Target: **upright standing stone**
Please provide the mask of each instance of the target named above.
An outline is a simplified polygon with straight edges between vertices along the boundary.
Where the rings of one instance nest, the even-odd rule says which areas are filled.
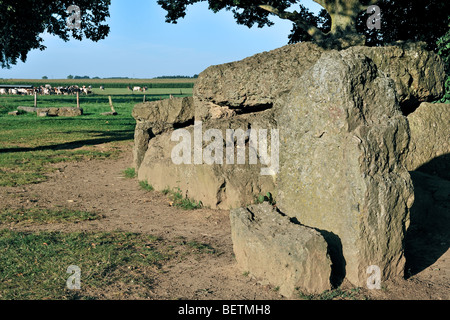
[[[381,270],[383,279],[403,274],[405,261],[403,250],[404,233],[409,224],[409,209],[413,202],[413,190],[410,176],[404,165],[404,159],[409,141],[408,124],[399,107],[393,81],[377,69],[375,63],[355,47],[344,51],[333,51],[325,53],[311,69],[300,78],[293,90],[278,103],[278,123],[280,134],[280,173],[278,177],[279,194],[277,199],[280,209],[288,214],[293,214],[302,224],[328,232],[334,266],[354,285],[365,286],[368,276],[365,272],[370,265],[377,265]]]

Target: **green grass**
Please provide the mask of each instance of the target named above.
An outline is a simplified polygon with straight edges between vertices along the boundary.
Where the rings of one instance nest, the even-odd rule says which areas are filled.
[[[173,201],[173,206],[178,207],[185,210],[192,210],[201,209],[203,206],[202,201],[198,202],[193,199],[191,199],[182,195],[180,188],[176,188],[167,192],[170,193],[171,200]],[[163,191],[167,191],[166,189]]]
[[[153,186],[151,185],[146,181],[140,181],[139,184],[141,188],[142,189],[148,192],[150,192],[154,190]]]
[[[171,95],[180,97],[181,96],[190,96],[193,92],[193,88],[153,88],[149,89],[145,92],[138,91],[134,92],[131,91],[126,88],[106,88],[105,90],[101,90],[98,88],[93,88],[92,91],[95,95],[104,96],[111,95],[114,103],[114,96],[119,96],[130,95],[139,102],[143,102],[143,96],[151,98],[160,99],[169,97]]]
[[[193,241],[172,242],[150,235],[123,232],[119,231],[102,233],[80,232],[73,233],[53,232],[44,232],[32,233],[7,230],[0,230],[0,300],[66,300],[79,299],[84,300],[105,299],[104,293],[107,288],[111,290],[118,290],[125,295],[130,294],[139,294],[139,298],[149,298],[158,273],[167,272],[162,267],[170,260],[178,261],[191,254],[221,254],[209,245]],[[81,269],[81,290],[69,290],[66,284],[71,274],[67,274],[67,268],[74,265]]]
[[[201,201],[197,201],[183,196],[180,188],[174,188],[166,187],[160,192],[165,195],[169,196],[172,201],[173,206],[181,208],[185,210],[194,210],[203,208],[203,205]]]
[[[106,288],[117,288],[125,294],[138,292],[143,298],[148,298],[157,273],[165,262],[179,255],[194,253],[208,253],[212,250],[206,245],[195,243],[183,247],[168,243],[159,238],[148,235],[117,232],[102,233],[22,232],[0,229],[0,300],[47,299],[102,299]],[[33,106],[33,96],[0,96],[0,186],[17,186],[44,181],[53,170],[52,164],[70,161],[83,161],[89,159],[104,159],[116,157],[122,148],[121,144],[133,142],[135,122],[131,115],[134,105],[143,101],[143,94],[130,94],[119,88],[110,88],[99,94],[80,97],[84,116],[69,118],[40,118],[32,114],[13,116],[6,114],[20,106]],[[58,208],[47,209],[41,208],[21,209],[1,209],[0,214],[0,227],[15,224],[38,225],[61,222],[72,223],[103,218],[95,213]],[[38,107],[75,106],[75,99],[71,96],[39,96]],[[167,98],[169,94],[178,95],[189,95],[189,88],[175,88],[155,88],[146,93],[146,101]],[[68,290],[65,283],[70,276],[66,271],[71,264],[81,268],[81,290]],[[113,104],[119,116],[100,116],[102,112],[110,111],[107,94],[113,95]],[[123,175],[135,178],[135,170],[126,169]]]
[[[136,174],[135,168],[127,168],[127,169],[123,171],[123,173],[125,177],[125,178],[132,179],[136,177],[137,176],[137,172]]]
[[[168,260],[173,254],[167,249],[162,240],[153,236],[121,232],[101,233],[73,233],[67,234],[56,232],[29,233],[0,230],[0,298],[4,300],[30,299],[34,300],[51,299],[92,299],[98,297],[89,292],[95,292],[113,284],[137,285],[145,290],[151,289],[155,273],[164,261]],[[65,272],[70,265],[77,265],[81,270],[81,290],[76,291],[67,289],[66,282],[70,275]]]
[[[205,243],[201,243],[196,241],[189,241],[185,243],[187,244],[186,245],[194,249],[199,253],[203,253],[214,254],[216,253],[216,250],[210,245]]]
[[[36,208],[26,209],[22,208],[20,209],[4,209],[0,210],[0,224],[17,223],[32,223],[43,224],[63,222],[71,222],[90,221],[99,219],[103,216],[97,213],[81,211],[66,209],[67,208],[55,209]]]
[[[15,186],[45,181],[48,173],[52,171],[48,164],[70,161],[79,161],[89,159],[103,159],[112,157],[118,154],[118,147],[113,143],[133,139],[134,121],[130,116],[114,118],[101,118],[94,115],[75,118],[37,118],[36,116],[28,115],[14,117],[0,116],[0,165],[0,186]],[[111,142],[110,148],[104,149],[99,149],[94,146]]]
[[[306,300],[329,300],[344,299],[349,300],[364,299],[368,298],[364,296],[360,297],[360,288],[355,288],[347,290],[344,290],[340,288],[336,288],[336,289],[324,291],[323,293],[315,295],[313,294],[306,294],[298,290],[297,291],[299,298]]]
[[[267,202],[272,205],[276,205],[276,202],[273,197],[271,193],[269,192],[267,192],[266,195],[260,195],[256,197],[255,198],[255,204],[261,204],[265,202]]]
[[[102,116],[101,113],[111,111],[107,95],[80,96],[80,104],[84,111],[84,115],[80,117],[52,117],[40,118],[33,114],[28,114],[16,116],[8,115],[10,111],[16,110],[18,106],[33,106],[35,99],[31,96],[0,96],[0,186],[17,186],[45,181],[52,170],[51,164],[69,161],[81,161],[89,159],[104,159],[118,156],[120,142],[133,140],[134,136],[135,120],[131,117],[132,110],[136,104],[142,102],[143,94],[132,94],[126,89],[118,89],[105,90],[104,94],[115,94],[112,99],[119,116]],[[49,107],[76,106],[75,96],[38,96],[38,107]],[[155,91],[146,93],[146,101],[157,100],[169,97],[169,92],[175,95],[185,88],[161,88],[159,92]],[[98,148],[99,144],[105,146],[106,143],[108,148]]]

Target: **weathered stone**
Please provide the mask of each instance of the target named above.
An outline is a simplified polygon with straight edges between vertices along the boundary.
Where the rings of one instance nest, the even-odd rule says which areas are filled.
[[[135,106],[132,112],[132,116],[136,119],[135,137],[134,139],[135,143],[133,148],[134,166],[137,170],[139,167],[147,150],[150,139],[159,134],[167,130],[177,127],[181,127],[186,125],[194,119],[194,109],[192,97],[188,97],[184,98],[178,98],[142,103]]]
[[[364,46],[351,48],[350,50],[361,53],[370,58],[381,72],[394,81],[396,94],[401,108],[404,113],[408,114],[413,111],[419,106],[421,102],[434,101],[442,97],[444,90],[444,86],[445,74],[443,61],[438,55],[431,51],[425,49],[427,43],[399,43],[394,46],[388,46],[373,48]]]
[[[289,218],[281,214],[266,202],[259,205],[253,205],[246,208],[239,208],[230,211],[231,229],[233,248],[239,269],[250,274],[279,288],[279,293],[289,298],[293,297],[297,289],[303,293],[314,294],[320,293],[331,288],[330,282],[331,270],[331,261],[327,252],[328,248],[327,243],[320,233],[314,229],[291,222]]]
[[[410,151],[406,159],[406,163],[408,170],[412,171],[421,167],[420,170],[450,180],[450,104],[442,104],[422,103],[419,108],[412,113],[408,115],[408,119],[411,135]]]
[[[248,140],[245,145],[246,151],[244,164],[232,164],[226,159],[227,153],[224,145],[222,164],[206,164],[203,160],[202,164],[195,164],[194,157],[194,126],[189,126],[185,128],[191,137],[191,164],[174,164],[172,157],[172,151],[179,142],[171,141],[173,130],[167,131],[151,138],[138,171],[138,179],[148,181],[157,190],[162,190],[168,187],[177,187],[187,196],[203,203],[204,206],[221,209],[226,209],[238,207],[252,203],[258,194],[270,192],[274,192],[275,188],[274,177],[270,175],[261,175],[261,168],[267,166],[262,166],[260,162],[250,165],[248,149]],[[249,128],[256,130],[263,129],[272,129],[275,125],[272,112],[268,110],[260,114],[241,115],[228,120],[217,120],[202,124],[202,135],[209,129],[216,129],[220,131],[224,140],[227,136],[227,129],[240,130],[244,132]],[[138,132],[143,133],[139,141],[146,141],[144,134],[151,129],[143,127],[149,123],[139,123],[140,128]],[[237,163],[237,141],[234,141],[234,163]],[[268,132],[268,148],[271,148],[271,136]],[[203,141],[202,145],[204,149],[209,144]],[[144,150],[143,146],[134,148],[138,150]],[[272,150],[268,150],[269,155]]]
[[[24,107],[20,106],[17,110],[22,111],[29,113],[33,113],[42,114],[43,117],[45,113],[46,115],[44,116],[53,116],[72,117],[79,116],[83,115],[83,109],[81,108],[68,107],[56,108],[58,107],[44,108]]]
[[[224,112],[228,114],[233,111],[242,112],[250,112],[255,109],[271,107],[281,93],[290,91],[297,79],[317,61],[325,50],[311,43],[303,42],[254,55],[243,60],[209,67],[201,73],[194,87],[194,99],[196,107],[196,120],[205,120],[209,118],[222,117]],[[399,43],[394,46],[376,47],[355,46],[349,49],[361,52],[375,63],[376,67],[386,75],[393,80],[401,108],[406,113],[413,111],[421,102],[434,101],[443,95],[445,74],[441,58],[433,52],[427,51],[421,43]]]
[[[210,118],[222,117],[223,113],[230,114],[235,109],[239,112],[248,112],[272,106],[279,94],[291,90],[296,80],[318,60],[324,50],[312,43],[305,42],[286,46],[267,52],[261,53],[239,61],[209,67],[200,74],[194,87],[194,94],[196,120],[203,121]],[[219,108],[225,108],[222,112]]]
[[[39,108],[29,107],[20,106],[16,109],[19,111],[23,111],[29,113],[33,113],[37,112],[37,109]]]
[[[418,46],[404,44],[380,48],[354,47],[340,51],[326,51],[310,43],[302,43],[259,54],[241,61],[211,67],[200,74],[192,100],[184,106],[178,101],[169,100],[137,106],[132,114],[137,119],[134,154],[139,179],[148,181],[158,189],[169,187],[180,187],[184,194],[214,208],[240,207],[252,202],[256,194],[278,189],[276,199],[281,210],[304,225],[317,229],[328,243],[329,255],[333,262],[332,283],[338,285],[345,276],[353,285],[366,286],[367,268],[374,264],[382,270],[382,281],[403,274],[405,262],[403,247],[405,231],[409,223],[409,212],[414,200],[412,181],[406,167],[410,140],[408,122],[405,115],[416,109],[421,102],[436,99],[442,95],[444,74],[442,62],[438,56]],[[175,165],[171,158],[171,152],[177,143],[170,141],[173,130],[182,127],[192,135],[194,118],[203,122],[204,129],[279,128],[281,147],[280,152],[281,170],[277,176],[260,176],[260,166],[250,165],[190,164]],[[414,138],[413,124],[410,131]]]
[[[83,109],[81,108],[65,107],[61,107],[63,108],[59,108],[58,112],[58,116],[63,117],[74,117],[83,115]]]
[[[190,121],[194,118],[193,97],[186,97],[184,98],[177,98],[141,103],[135,106],[132,112],[132,116],[139,122],[148,122],[153,124],[154,126],[153,130],[155,134],[158,134],[169,128],[171,128],[175,125],[181,125]]]
[[[59,114],[59,108],[54,107],[50,108],[40,108],[38,109],[47,112],[49,116],[58,116]]]
[[[275,113],[280,133],[280,172],[278,176],[278,205],[282,211],[293,215],[303,224],[329,232],[329,240],[333,262],[340,263],[334,267],[340,269],[352,284],[365,287],[367,278],[366,269],[371,265],[378,265],[382,271],[382,280],[403,275],[405,262],[403,248],[404,232],[408,225],[410,208],[413,202],[413,191],[410,175],[403,164],[409,140],[407,119],[402,114],[398,104],[393,80],[378,68],[372,59],[356,48],[341,51],[332,51],[325,53],[310,70],[301,77],[290,93],[280,100]]]

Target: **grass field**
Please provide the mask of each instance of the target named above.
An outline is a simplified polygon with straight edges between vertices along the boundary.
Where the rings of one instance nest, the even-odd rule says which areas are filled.
[[[91,158],[107,158],[116,155],[115,143],[133,139],[135,122],[131,115],[134,105],[143,101],[145,95],[146,101],[150,101],[168,98],[171,94],[175,96],[188,96],[192,94],[192,89],[168,88],[149,89],[146,93],[131,93],[127,88],[113,88],[102,91],[96,88],[93,94],[80,97],[80,104],[84,112],[84,116],[71,118],[39,118],[34,114],[27,114],[16,116],[9,116],[8,112],[16,110],[18,106],[34,106],[34,96],[18,96],[4,95],[0,97],[0,186],[16,186],[44,181],[48,173],[52,170],[49,164],[67,161],[73,161]],[[76,106],[76,96],[38,96],[38,107],[57,107]],[[102,116],[101,113],[111,111],[109,104],[108,96],[112,96],[114,107],[119,116]],[[111,142],[108,149],[99,149],[95,146]]]
[[[95,290],[101,291],[103,286],[116,282],[135,282],[144,287],[150,287],[153,273],[158,272],[158,264],[173,256],[172,248],[178,244],[169,245],[157,238],[147,235],[120,232],[108,233],[97,232],[87,233],[34,232],[28,233],[9,230],[6,226],[10,224],[22,224],[73,223],[85,220],[93,220],[101,218],[95,213],[76,211],[58,208],[48,209],[32,209],[17,208],[0,210],[0,300],[21,299],[90,299],[89,295],[81,297],[72,291],[66,289],[65,282],[68,276],[61,266],[67,266],[76,261],[86,271],[83,277],[85,286],[93,289],[92,299],[96,298]],[[34,106],[33,96],[0,96],[0,187],[15,187],[42,182],[53,169],[51,164],[69,161],[81,161],[87,159],[104,159],[117,156],[120,143],[133,141],[135,122],[131,115],[134,105],[143,101],[144,93],[132,93],[125,88],[107,88],[104,92],[95,87],[92,95],[79,97],[85,115],[78,117],[38,117],[34,114],[8,115],[9,111],[16,110],[18,106]],[[153,88],[144,94],[147,101],[163,99],[173,96],[188,96],[192,94],[192,88]],[[74,96],[38,96],[38,107],[76,106],[76,100]],[[114,106],[119,115],[102,117],[101,113],[110,111],[108,95],[112,96]],[[96,83],[92,81],[83,81],[87,85]],[[54,81],[41,81],[48,84]],[[177,83],[184,82],[171,79]]]

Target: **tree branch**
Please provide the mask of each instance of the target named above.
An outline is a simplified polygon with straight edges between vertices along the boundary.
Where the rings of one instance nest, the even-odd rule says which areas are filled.
[[[304,30],[311,36],[317,40],[323,39],[324,33],[315,26],[305,22],[300,15],[296,11],[290,12],[282,11],[269,5],[262,4],[257,7],[276,15],[282,19],[290,20],[295,23]]]
[[[362,1],[354,0],[349,1],[345,0],[342,0],[343,2],[348,4],[351,3],[358,3],[358,6],[362,12],[363,11],[366,10],[369,6],[377,4],[380,0],[368,0],[366,5],[360,2]],[[312,0],[321,6],[330,13],[330,9],[334,6],[336,6],[336,1],[324,0]]]

